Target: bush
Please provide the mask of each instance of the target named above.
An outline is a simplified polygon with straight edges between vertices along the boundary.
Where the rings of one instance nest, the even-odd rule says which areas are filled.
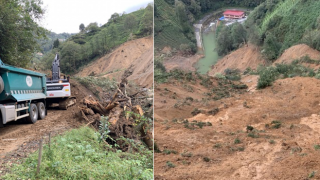
[[[263,68],[259,73],[259,77],[260,76],[258,80],[257,88],[260,89],[262,89],[266,87],[271,86],[274,81],[275,81],[279,74],[275,68],[273,67],[265,67],[267,68]]]

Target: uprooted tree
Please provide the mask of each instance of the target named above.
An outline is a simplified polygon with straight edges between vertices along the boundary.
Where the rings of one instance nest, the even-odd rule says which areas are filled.
[[[83,99],[79,108],[81,115],[79,115],[89,123],[87,125],[93,126],[96,130],[101,130],[102,125],[105,130],[99,133],[105,133],[104,140],[107,144],[113,145],[117,144],[123,151],[127,150],[129,145],[124,142],[123,138],[136,140],[141,140],[147,145],[149,149],[153,149],[152,132],[152,108],[150,103],[145,103],[144,99],[148,98],[143,91],[135,89],[129,89],[126,77],[130,75],[130,71],[126,71],[121,82],[117,85],[117,89],[113,95],[109,95],[103,102],[100,102],[93,97],[89,96]],[[148,110],[143,110],[142,106],[146,109]],[[108,122],[102,122],[106,120]]]

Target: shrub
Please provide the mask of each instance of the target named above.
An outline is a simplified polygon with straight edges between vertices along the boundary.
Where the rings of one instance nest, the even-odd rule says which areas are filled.
[[[266,87],[271,86],[274,81],[275,81],[279,74],[277,70],[273,67],[265,67],[267,68],[263,68],[259,73],[259,77],[260,76],[258,80],[257,88],[260,89],[262,89]]]

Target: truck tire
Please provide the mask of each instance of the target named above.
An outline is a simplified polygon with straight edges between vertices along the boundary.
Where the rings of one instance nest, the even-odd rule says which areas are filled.
[[[2,114],[0,112],[0,128],[3,127],[4,127],[2,118]]]
[[[40,120],[45,118],[46,114],[46,110],[45,106],[43,102],[38,102],[37,105],[38,112],[38,116]]]
[[[28,122],[33,123],[33,124],[36,123],[37,119],[38,121],[38,111],[37,107],[33,102],[30,106],[30,110],[29,115],[27,118]]]

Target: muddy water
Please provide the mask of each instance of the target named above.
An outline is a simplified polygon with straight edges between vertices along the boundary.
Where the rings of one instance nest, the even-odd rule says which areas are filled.
[[[205,74],[210,70],[212,65],[216,64],[216,63],[219,59],[220,58],[216,50],[217,44],[217,42],[215,32],[209,31],[210,32],[205,32],[202,34],[203,38],[203,44],[205,51],[204,50],[205,57],[199,60],[196,65],[197,71],[201,74]]]

